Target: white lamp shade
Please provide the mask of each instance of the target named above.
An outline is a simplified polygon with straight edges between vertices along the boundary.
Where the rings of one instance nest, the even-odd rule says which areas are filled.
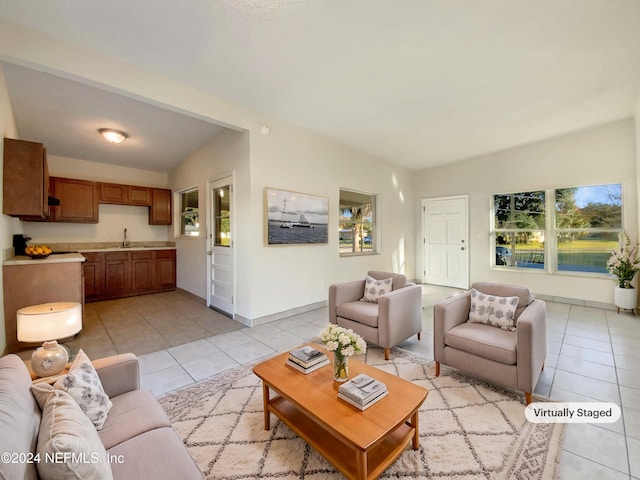
[[[26,307],[17,311],[17,340],[23,342],[41,342],[66,338],[72,336],[81,331],[82,327],[82,309],[80,303],[70,302],[56,302]]]

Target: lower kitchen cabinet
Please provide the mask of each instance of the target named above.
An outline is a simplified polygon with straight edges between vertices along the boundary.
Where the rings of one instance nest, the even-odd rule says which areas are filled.
[[[154,288],[157,289],[175,289],[176,285],[176,257],[175,250],[156,251],[155,268],[156,270]]]
[[[131,261],[129,252],[107,252],[105,255],[105,293],[108,298],[115,298],[131,295]]]
[[[105,253],[94,253],[92,252],[83,254],[86,259],[83,265],[84,283],[85,299],[88,302],[104,298],[105,294]]]
[[[154,263],[153,259],[154,255],[161,252],[143,251],[145,252],[131,252],[131,291],[137,294],[149,291],[154,290]]]
[[[87,259],[84,266],[86,302],[176,290],[176,250],[153,250],[110,252],[88,252],[84,254]]]

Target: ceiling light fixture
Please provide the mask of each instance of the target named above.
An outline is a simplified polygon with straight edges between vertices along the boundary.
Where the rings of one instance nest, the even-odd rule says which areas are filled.
[[[108,141],[115,144],[119,144],[123,142],[128,137],[128,133],[114,129],[102,128],[98,130],[103,137]]]

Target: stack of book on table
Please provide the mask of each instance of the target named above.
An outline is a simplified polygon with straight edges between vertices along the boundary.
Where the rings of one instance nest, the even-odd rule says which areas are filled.
[[[286,362],[289,366],[306,374],[310,373],[330,363],[327,355],[309,346],[305,346],[289,352],[289,356]]]
[[[389,394],[385,384],[366,374],[360,374],[341,385],[338,390],[338,397],[363,411]]]

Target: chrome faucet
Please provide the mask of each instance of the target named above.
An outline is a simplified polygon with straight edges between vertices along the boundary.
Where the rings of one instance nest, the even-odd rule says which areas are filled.
[[[129,245],[129,240],[127,237],[127,228],[125,228],[124,231],[124,238],[122,246],[125,248],[127,248]]]

